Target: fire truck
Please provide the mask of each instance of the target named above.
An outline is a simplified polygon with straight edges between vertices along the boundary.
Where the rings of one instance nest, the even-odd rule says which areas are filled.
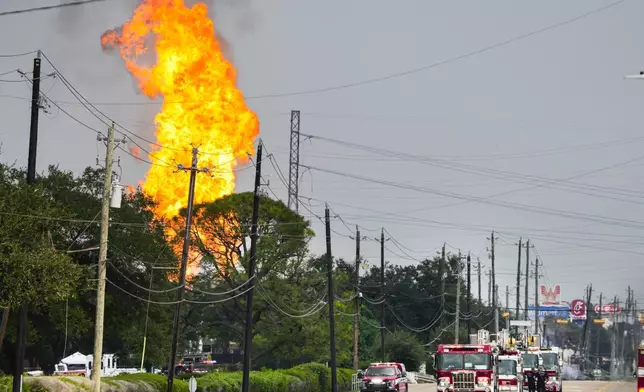
[[[493,391],[496,380],[495,375],[497,346],[490,344],[439,344],[437,348],[437,352],[434,357],[434,368],[436,369],[437,389],[440,392],[452,391],[489,392]]]
[[[522,359],[521,354],[518,350],[506,349],[499,354],[497,358],[497,366],[496,391],[501,391],[520,392],[520,387],[523,383],[523,374],[521,370],[522,366]]]
[[[562,392],[562,372],[561,368],[563,360],[562,359],[562,351],[557,347],[547,347],[541,348],[540,353],[544,369],[548,377],[546,384],[546,390],[554,392]]]
[[[637,380],[637,391],[640,392],[644,392],[644,345],[640,345],[639,349],[638,350],[638,359]]]

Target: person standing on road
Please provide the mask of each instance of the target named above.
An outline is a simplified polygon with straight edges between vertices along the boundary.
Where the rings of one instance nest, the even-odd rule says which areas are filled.
[[[528,386],[529,392],[536,392],[536,370],[537,369],[533,368],[527,372],[527,376]]]
[[[537,374],[536,375],[537,391],[540,392],[545,392],[546,390],[546,385],[547,375],[543,367],[544,366],[539,366],[539,370]]]

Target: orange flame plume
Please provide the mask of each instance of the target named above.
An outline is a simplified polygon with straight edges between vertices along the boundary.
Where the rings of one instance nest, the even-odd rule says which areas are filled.
[[[225,59],[219,43],[216,39],[213,21],[208,18],[206,5],[201,3],[189,8],[180,0],[144,0],[135,10],[131,19],[118,29],[107,31],[101,38],[102,48],[118,48],[127,68],[136,78],[143,93],[151,98],[163,97],[162,109],[155,117],[157,142],[149,155],[152,164],[147,174],[143,189],[158,202],[154,212],[157,217],[169,219],[176,217],[187,204],[188,194],[188,177],[186,172],[177,171],[177,164],[190,165],[193,145],[199,147],[199,168],[212,168],[211,175],[198,174],[195,192],[195,203],[211,202],[232,193],[235,185],[234,168],[247,159],[246,154],[253,151],[253,143],[259,132],[259,119],[246,105],[242,92],[236,86],[236,72],[232,64]],[[143,64],[151,48],[156,54],[156,65]],[[198,273],[198,260],[189,266],[187,277]],[[165,235],[171,236],[175,231],[170,229]]]

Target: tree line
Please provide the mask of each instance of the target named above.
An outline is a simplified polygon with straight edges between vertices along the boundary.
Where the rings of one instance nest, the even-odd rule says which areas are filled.
[[[29,364],[49,371],[65,355],[78,351],[88,354],[93,351],[93,340],[103,169],[87,168],[79,175],[51,166],[38,177],[36,186],[27,185],[25,169],[0,164],[0,347],[0,370],[9,373],[13,366],[18,308],[24,304],[29,308],[26,355]],[[370,266],[355,286],[355,261],[335,256],[335,282],[337,359],[339,366],[352,367],[354,299],[359,291],[359,354],[362,365],[380,358],[380,312],[384,300],[387,351],[389,359],[405,361],[411,369],[430,358],[428,353],[441,341],[453,342],[457,287],[460,283],[461,319],[471,319],[471,329],[490,327],[493,317],[490,309],[473,297],[469,314],[464,310],[467,297],[465,282],[456,279],[456,271],[463,271],[463,261],[450,253],[441,272],[439,256],[411,265],[386,264],[383,296],[379,266]],[[140,188],[126,194],[120,208],[111,210],[109,233],[104,351],[118,354],[122,366],[139,366],[146,335],[145,366],[167,364],[179,261],[174,251],[182,246],[184,215],[170,221],[157,220],[152,212],[155,203]],[[326,264],[323,256],[310,253],[309,244],[316,237],[308,221],[277,200],[261,196],[256,276],[250,279],[256,290],[253,313],[253,368],[284,368],[311,361],[327,362],[329,337],[326,289]],[[191,262],[199,260],[201,273],[191,278],[181,316],[180,350],[202,337],[213,339],[225,350],[231,342],[243,342],[245,302],[244,291],[249,281],[246,273],[253,193],[238,193],[195,207],[192,241]],[[467,321],[460,321],[460,342],[467,340]]]

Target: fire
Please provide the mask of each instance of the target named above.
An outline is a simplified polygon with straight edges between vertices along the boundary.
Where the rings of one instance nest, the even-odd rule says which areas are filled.
[[[103,48],[118,48],[126,67],[137,80],[141,91],[150,98],[163,97],[162,108],[155,118],[157,144],[151,146],[149,157],[152,163],[143,185],[144,191],[156,200],[155,216],[169,220],[177,216],[180,210],[186,207],[188,198],[188,172],[176,170],[179,163],[189,168],[192,160],[192,145],[199,148],[198,168],[210,168],[210,174],[202,173],[196,175],[195,204],[211,202],[232,193],[235,186],[235,166],[246,161],[248,153],[253,151],[253,143],[259,132],[259,119],[246,105],[242,92],[236,86],[236,71],[230,62],[225,59],[219,43],[216,39],[213,21],[207,17],[207,5],[200,3],[189,8],[180,0],[144,0],[135,10],[131,19],[119,28],[105,32],[101,38]],[[156,63],[152,65],[143,64],[152,50],[156,57]],[[198,262],[191,263],[187,276],[193,276],[198,270]],[[168,229],[166,236],[174,236],[174,230]]]

